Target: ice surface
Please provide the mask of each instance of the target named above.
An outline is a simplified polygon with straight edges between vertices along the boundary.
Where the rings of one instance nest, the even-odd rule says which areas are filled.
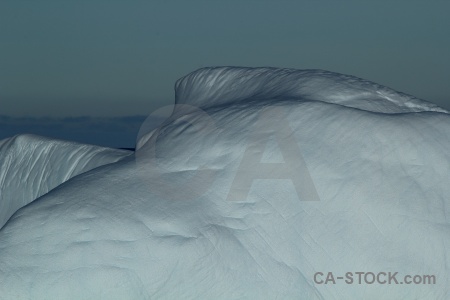
[[[176,83],[176,102],[185,105],[176,107],[172,117],[150,135],[144,135],[134,156],[124,157],[116,153],[117,162],[101,166],[71,179],[16,212],[0,231],[0,295],[5,299],[446,299],[450,297],[449,287],[450,212],[448,175],[450,170],[450,117],[448,112],[424,101],[354,77],[317,70],[304,71],[268,68],[206,68],[187,75]],[[332,272],[337,276],[359,271],[370,272],[397,272],[402,276],[409,274],[436,275],[435,285],[346,284],[342,280],[334,284],[323,285],[313,282],[315,272]],[[3,178],[35,195],[37,186],[27,182],[27,173]],[[16,157],[25,157],[24,146],[16,147]],[[37,175],[45,166],[44,162],[31,169]],[[248,190],[235,178],[252,183]],[[37,138],[44,145],[52,145],[53,141]],[[270,170],[274,177],[267,176],[264,170]]]
[[[300,70],[294,69],[218,67],[200,69],[184,77],[176,82],[176,102],[181,104],[185,103],[202,108],[214,106],[254,102],[258,103],[265,102],[272,103],[281,99],[295,99],[295,101],[321,101],[375,112],[392,113],[430,111],[449,112],[433,104],[363,79],[348,75],[340,74],[322,70]]]
[[[130,154],[130,152],[88,145],[84,145],[71,142],[55,140],[28,134],[24,134],[0,141],[0,229],[14,212],[66,181],[75,176],[105,164],[116,162]]]

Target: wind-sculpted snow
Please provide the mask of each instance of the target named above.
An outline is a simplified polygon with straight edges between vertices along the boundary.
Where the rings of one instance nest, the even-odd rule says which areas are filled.
[[[60,141],[37,136],[24,134],[0,141],[0,229],[15,211],[36,199],[64,182],[77,175],[102,165],[115,162],[130,154],[131,152],[79,144],[72,142]]]
[[[189,104],[203,109],[214,106],[242,103],[248,104],[265,102],[270,105],[276,100],[311,101],[320,101],[342,105],[375,112],[392,113],[430,111],[447,112],[447,111],[433,104],[399,92],[372,82],[352,76],[321,70],[299,70],[293,69],[259,68],[218,67],[200,69],[184,77],[176,82],[176,102],[180,104]]]
[[[449,299],[450,212],[448,175],[450,170],[450,115],[444,110],[422,101],[358,79],[328,72],[237,68],[215,68],[196,71],[176,83],[177,104],[171,117],[158,128],[148,128],[149,134],[144,133],[135,155],[77,176],[18,211],[0,231],[0,294],[5,299]],[[317,272],[342,276],[347,272],[398,272],[399,281],[406,275],[435,275],[436,284],[359,284],[355,274],[353,285],[337,279],[336,284],[320,284],[313,280]],[[299,74],[304,79],[291,82],[285,78]],[[250,79],[235,74],[251,74]]]

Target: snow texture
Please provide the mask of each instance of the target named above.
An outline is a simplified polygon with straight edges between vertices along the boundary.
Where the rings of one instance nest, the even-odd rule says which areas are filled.
[[[102,165],[115,162],[130,154],[131,152],[74,143],[65,141],[53,140],[39,136],[23,134],[8,139],[0,140],[0,229],[14,212],[61,184],[73,177]]]
[[[58,142],[38,137],[18,137],[0,142],[1,215],[12,214],[10,203],[17,201],[12,192],[23,193],[30,204],[18,209],[0,231],[0,294],[2,299],[449,299],[450,239],[450,186],[447,181],[450,168],[450,116],[448,112],[432,104],[355,77],[318,70],[222,67],[199,69],[176,82],[176,108],[170,118],[137,141],[138,150],[133,154]],[[313,281],[315,272],[332,272],[337,276],[358,272],[398,272],[400,281],[404,275],[436,275],[436,284],[425,285],[344,283],[318,284]],[[30,158],[37,162],[34,167],[27,162]]]

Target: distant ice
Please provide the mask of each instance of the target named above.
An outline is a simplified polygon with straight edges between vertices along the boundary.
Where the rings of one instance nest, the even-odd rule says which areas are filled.
[[[34,135],[24,134],[0,141],[0,229],[15,211],[29,203],[73,177],[102,165],[116,162],[130,154],[130,151],[124,151],[51,139]]]
[[[16,206],[3,213],[3,208],[16,200],[12,193],[0,195],[2,217],[16,212],[0,231],[0,295],[5,299],[449,299],[450,209],[448,175],[450,171],[450,112],[430,103],[359,78],[320,70],[221,67],[199,69],[176,82],[176,105],[172,115],[157,128],[150,125],[140,132],[136,153],[98,148],[28,136],[0,142],[0,189],[24,193],[29,204]],[[332,272],[337,276],[358,272],[398,272],[399,279],[408,274],[436,275],[436,285],[348,284],[342,281],[327,285],[314,282],[315,272]]]

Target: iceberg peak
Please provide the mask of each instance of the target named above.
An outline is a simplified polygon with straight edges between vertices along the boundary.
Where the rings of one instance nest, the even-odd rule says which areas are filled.
[[[175,85],[175,104],[188,104],[204,109],[215,106],[268,102],[279,101],[320,101],[380,113],[400,113],[430,111],[450,113],[446,110],[441,108],[434,104],[357,77],[323,70],[313,69],[300,70],[284,68],[262,67],[255,68],[247,67],[209,67],[199,69],[179,79]]]

